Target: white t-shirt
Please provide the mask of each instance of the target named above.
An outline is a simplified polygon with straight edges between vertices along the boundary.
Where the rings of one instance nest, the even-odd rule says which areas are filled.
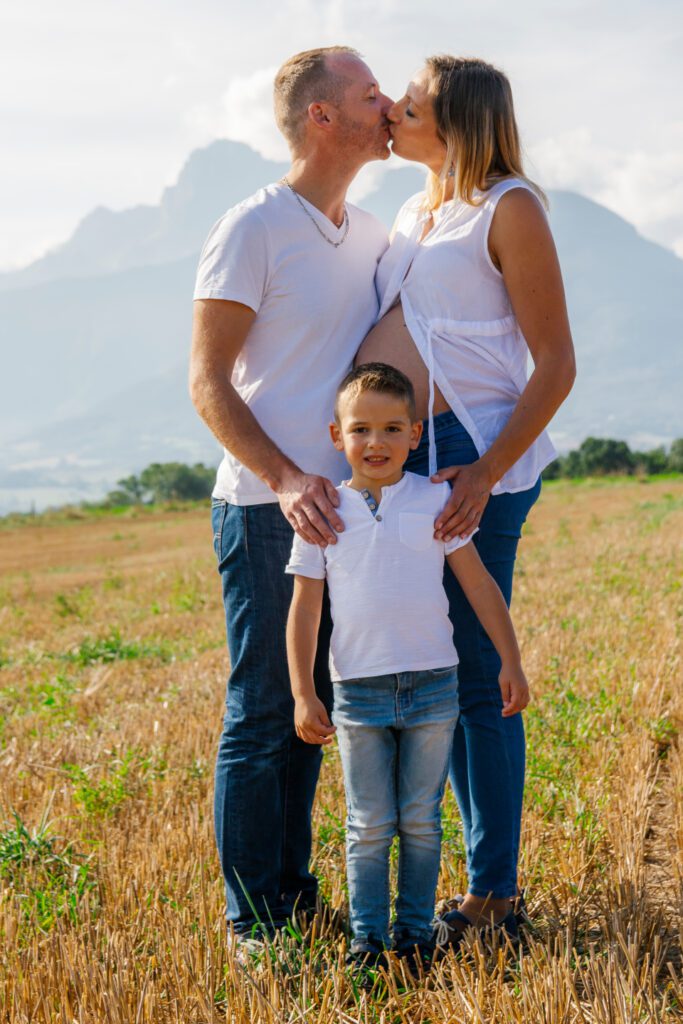
[[[387,231],[374,216],[347,203],[350,226],[344,243],[335,248],[321,237],[310,217],[336,242],[345,234],[314,207],[302,199],[310,218],[286,184],[278,183],[267,186],[227,212],[211,230],[200,257],[194,299],[228,299],[249,306],[257,315],[235,364],[231,381],[269,438],[304,471],[325,475],[337,485],[346,471],[345,458],[332,447],[328,432],[337,385],[349,369],[358,346],[376,319],[378,304],[374,281],[377,264],[388,244]],[[274,492],[226,450],[218,474],[214,495],[239,506],[277,501]]]
[[[333,626],[330,650],[331,679],[338,681],[395,673],[449,667],[458,661],[443,583],[444,557],[467,542],[455,537],[447,543],[434,539],[434,521],[450,497],[449,483],[433,484],[426,478],[407,472],[397,484],[383,488],[377,513],[374,517],[362,493],[343,483],[338,489],[340,500],[338,511],[346,527],[335,544],[323,549],[296,536],[286,573],[328,581]]]
[[[430,399],[436,383],[448,404],[472,438],[480,456],[489,448],[507,423],[527,383],[528,348],[514,313],[502,274],[492,263],[488,248],[488,235],[498,201],[510,189],[531,189],[525,181],[512,178],[495,183],[486,193],[476,192],[477,205],[456,200],[444,203],[434,214],[433,228],[422,239],[427,213],[421,208],[422,193],[408,199],[397,216],[393,239],[378,268],[377,283],[382,317],[400,297],[406,325],[429,373]],[[557,455],[546,431],[542,431],[520,458],[493,487],[492,494],[525,490],[533,486],[541,472]],[[436,450],[432,416],[429,420],[430,474],[436,471]]]

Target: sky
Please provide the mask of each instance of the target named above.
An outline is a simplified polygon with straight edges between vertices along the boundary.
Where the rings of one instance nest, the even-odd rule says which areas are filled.
[[[566,0],[560,5],[531,0],[490,0],[486,5],[437,0],[319,0],[241,1],[188,0],[21,0],[0,8],[0,120],[3,152],[0,167],[0,270],[23,266],[69,237],[81,218],[98,205],[118,209],[158,201],[164,187],[174,182],[191,151],[221,137],[246,142],[270,158],[287,157],[272,120],[271,90],[274,71],[293,52],[339,42],[359,48],[387,94],[398,98],[425,56],[441,52],[482,57],[504,69],[510,78],[529,171],[545,188],[571,188],[603,204],[633,223],[643,235],[683,255],[683,9],[680,0]],[[378,168],[371,168],[356,189],[356,199]]]

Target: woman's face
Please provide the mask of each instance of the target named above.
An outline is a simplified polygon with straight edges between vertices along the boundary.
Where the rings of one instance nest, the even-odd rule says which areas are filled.
[[[446,154],[446,146],[438,135],[432,97],[429,90],[430,76],[428,69],[423,69],[414,76],[408,85],[405,96],[390,107],[387,113],[393,144],[393,152],[404,159],[423,163],[437,174],[441,171]]]

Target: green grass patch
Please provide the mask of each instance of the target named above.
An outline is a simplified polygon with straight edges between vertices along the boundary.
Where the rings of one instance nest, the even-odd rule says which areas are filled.
[[[83,667],[95,664],[104,664],[122,660],[147,659],[155,659],[165,662],[173,661],[174,653],[172,647],[167,641],[127,641],[123,639],[118,629],[114,629],[108,634],[99,638],[85,638],[80,645],[61,657],[65,660]]]
[[[66,763],[61,766],[71,784],[74,801],[85,814],[104,818],[112,816],[124,802],[132,797],[149,795],[149,785],[156,779],[163,778],[169,768],[163,755],[143,755],[135,748],[119,754],[114,751],[107,762],[86,768],[80,765]]]
[[[56,675],[45,674],[41,680],[26,683],[20,687],[12,686],[0,689],[0,707],[6,715],[21,715],[37,712],[43,712],[52,719],[62,721],[70,719],[75,711],[72,698],[77,689],[76,682],[68,675],[57,673]]]
[[[66,619],[71,618],[82,620],[91,614],[94,603],[94,597],[91,587],[86,585],[69,591],[56,593],[54,601],[55,612],[58,617]]]
[[[4,889],[9,889],[12,897],[17,903],[27,937],[36,927],[44,932],[48,931],[60,917],[66,916],[73,923],[77,923],[79,906],[83,899],[93,895],[97,884],[91,870],[89,860],[75,851],[72,844],[65,843],[57,836],[50,834],[47,822],[43,819],[32,832],[15,812],[13,824],[0,825],[0,881]]]
[[[547,687],[526,710],[527,754],[527,799],[541,808],[545,817],[551,819],[561,816],[577,817],[579,826],[584,812],[581,808],[580,786],[590,781],[582,764],[583,754],[601,737],[607,735],[613,738],[623,730],[624,716],[630,715],[630,706],[624,699],[603,686],[586,696],[578,692],[576,676],[572,671],[566,678],[559,673],[559,658],[552,658]]]

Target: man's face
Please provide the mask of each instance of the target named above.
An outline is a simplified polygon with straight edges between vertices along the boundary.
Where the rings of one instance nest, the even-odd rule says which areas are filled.
[[[336,108],[337,116],[337,127],[336,140],[340,150],[357,155],[367,161],[374,159],[387,159],[390,154],[389,144],[390,140],[389,123],[386,115],[393,101],[381,92],[378,83],[365,63],[352,55],[336,54],[328,57],[330,70],[342,76],[346,82],[343,96]]]

